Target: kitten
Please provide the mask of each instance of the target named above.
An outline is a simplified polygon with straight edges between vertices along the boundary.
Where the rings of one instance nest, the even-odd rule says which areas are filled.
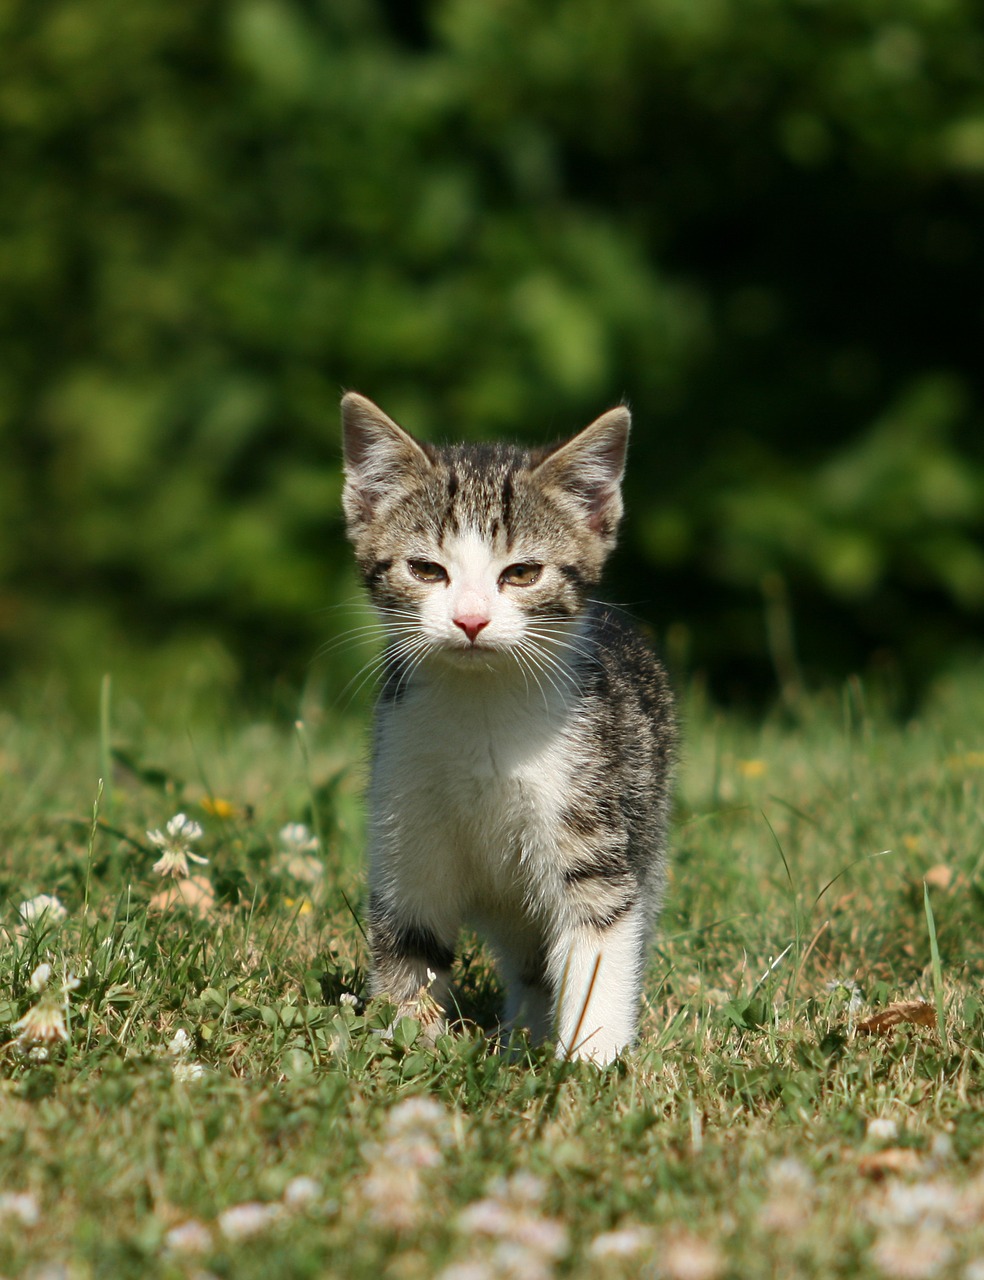
[[[556,1037],[558,1054],[608,1063],[635,1038],[647,943],[662,899],[674,729],[672,702],[665,672],[634,630],[613,611],[586,598],[615,542],[630,416],[626,407],[613,408],[567,442],[537,451],[492,444],[434,447],[414,439],[367,399],[351,392],[342,399],[345,465],[344,512],[359,567],[386,632],[384,680],[377,711],[369,808],[371,991],[440,1029],[459,929],[467,921],[491,943],[506,983],[506,1025],[526,1025],[537,1040]]]

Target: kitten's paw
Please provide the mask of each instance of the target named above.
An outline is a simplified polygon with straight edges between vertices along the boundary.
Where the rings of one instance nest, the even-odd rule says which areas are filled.
[[[420,1042],[433,1048],[438,1038],[446,1029],[446,1017],[443,1009],[430,993],[428,986],[422,986],[414,998],[401,1002],[391,1023],[380,1033],[384,1039],[392,1040],[396,1029],[404,1018],[408,1018],[417,1023],[420,1029],[418,1038]]]
[[[445,1031],[447,1023],[444,1010],[431,994],[428,986],[422,986],[419,991],[414,1004],[414,1011],[412,1015],[419,1021],[421,1028],[421,1039],[432,1048],[438,1037]]]

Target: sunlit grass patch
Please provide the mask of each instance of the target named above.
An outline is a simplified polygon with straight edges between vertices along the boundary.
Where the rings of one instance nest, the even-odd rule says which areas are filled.
[[[156,731],[122,714],[108,745],[57,715],[0,720],[0,884],[0,1273],[14,1275],[65,1265],[70,1276],[337,1275],[472,1279],[487,1276],[810,1276],[971,1275],[984,1256],[984,906],[981,833],[984,772],[949,763],[979,750],[982,685],[972,677],[938,693],[917,719],[900,725],[832,697],[803,704],[800,715],[745,721],[688,706],[671,889],[648,977],[640,1047],[605,1072],[514,1042],[504,1054],[493,1039],[499,990],[483,949],[466,938],[456,972],[459,1019],[431,1049],[408,1018],[393,1030],[386,1002],[364,1002],[361,853],[362,738],[358,726],[329,718],[308,724],[301,742],[292,723]],[[115,763],[100,798],[98,781],[107,753]]]

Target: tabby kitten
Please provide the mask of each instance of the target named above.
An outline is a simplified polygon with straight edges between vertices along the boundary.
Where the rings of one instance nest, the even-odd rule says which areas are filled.
[[[630,422],[627,408],[613,408],[571,439],[553,448],[530,450],[499,445],[434,446],[416,441],[369,400],[352,392],[342,399],[345,464],[344,510],[357,561],[385,630],[384,681],[377,711],[369,807],[371,991],[440,1029],[459,929],[467,921],[492,944],[507,988],[506,1025],[526,1025],[537,1040],[555,1036],[558,1054],[608,1063],[634,1039],[647,944],[662,899],[674,729],[672,702],[665,672],[637,634],[613,611],[586,598],[614,544],[622,509],[620,490]]]

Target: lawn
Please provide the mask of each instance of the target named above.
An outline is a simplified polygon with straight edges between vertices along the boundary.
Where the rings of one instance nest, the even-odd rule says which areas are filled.
[[[106,684],[101,714],[82,724],[49,689],[0,714],[0,1040],[0,1275],[46,1277],[367,1277],[526,1280],[548,1277],[948,1276],[984,1279],[984,669],[966,669],[934,685],[915,716],[890,716],[855,682],[757,719],[714,710],[695,689],[686,697],[671,885],[648,980],[641,1041],[634,1053],[604,1072],[517,1045],[509,1055],[495,1051],[496,980],[478,943],[467,939],[458,973],[459,1023],[430,1050],[407,1020],[387,1039],[388,1009],[365,1005],[361,793],[367,737],[364,715],[305,706],[301,717],[187,712],[177,697],[150,711],[137,693]],[[176,814],[199,826],[173,831],[197,857],[177,879],[157,872]]]

